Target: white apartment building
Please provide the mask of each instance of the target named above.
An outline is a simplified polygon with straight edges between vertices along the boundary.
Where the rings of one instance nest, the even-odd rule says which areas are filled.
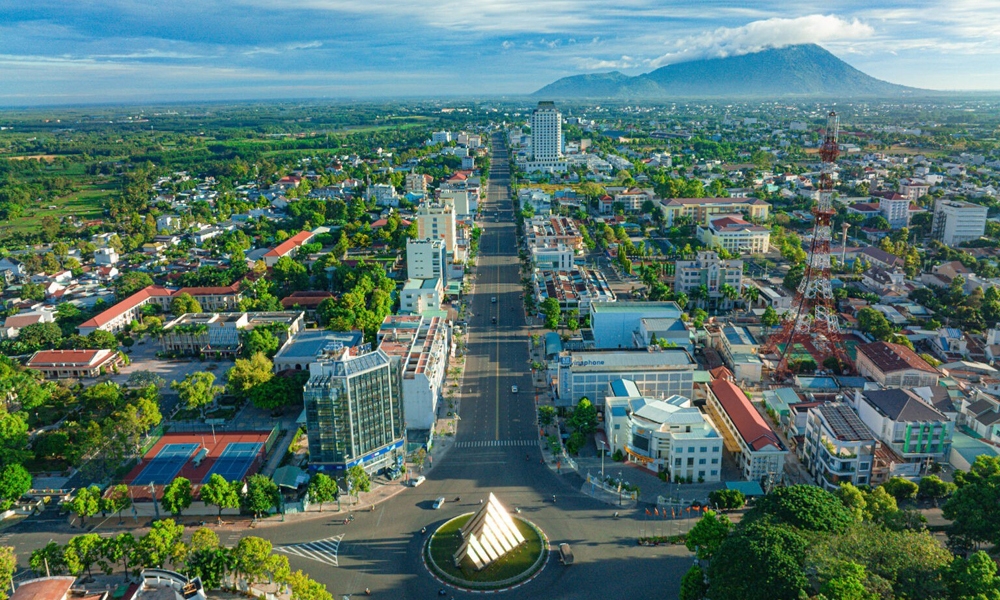
[[[690,297],[692,291],[703,285],[708,289],[709,298],[699,300],[700,305],[715,308],[727,309],[732,307],[733,301],[722,296],[721,290],[723,284],[728,284],[738,290],[742,290],[743,262],[737,259],[729,260],[720,259],[716,252],[708,251],[702,251],[697,253],[695,260],[689,261],[677,261],[675,270],[674,291],[682,292]]]
[[[431,430],[436,419],[437,405],[441,398],[446,372],[450,341],[450,333],[445,321],[437,317],[427,318],[416,315],[391,315],[386,317],[377,336],[379,347],[398,369],[403,406],[403,413],[407,429]]]
[[[456,249],[456,227],[455,212],[453,207],[437,203],[422,203],[417,209],[418,239],[439,239],[444,242],[446,251],[453,255]]]
[[[531,247],[532,260],[535,268],[545,270],[566,271],[570,271],[574,269],[574,261],[575,253],[573,249],[559,243],[552,245]]]
[[[407,240],[407,276],[411,279],[439,279],[443,282],[447,282],[447,254],[443,240],[424,238],[426,239]]]
[[[457,218],[466,218],[475,212],[474,205],[470,198],[471,194],[466,190],[441,190],[439,193],[439,201],[446,206],[451,206]]]
[[[910,218],[910,199],[907,197],[901,197],[895,196],[879,198],[879,208],[882,214],[889,223],[892,229],[899,229],[909,226]]]
[[[770,230],[766,227],[755,225],[735,215],[729,215],[710,219],[707,225],[697,227],[697,239],[709,248],[720,247],[731,253],[744,254],[759,254],[766,253],[769,249]]]
[[[977,239],[985,233],[985,226],[987,214],[987,207],[956,200],[938,199],[935,204],[932,225],[932,236],[948,246],[956,246],[963,242]]]
[[[408,279],[400,291],[400,312],[412,314],[421,314],[426,310],[440,310],[444,291],[441,279],[436,277],[428,279]]]
[[[431,138],[431,142],[434,144],[446,144],[452,142],[452,133],[449,131],[439,131],[437,132],[433,132]]]
[[[900,475],[915,477],[924,473],[931,462],[944,462],[949,458],[954,431],[954,422],[911,390],[894,388],[883,390],[855,390],[853,405],[862,421],[887,446],[901,456],[905,464],[896,466]]]
[[[538,171],[561,172],[566,171],[566,163],[563,158],[562,145],[562,116],[552,101],[541,101],[530,117],[532,158],[527,164],[527,171]]]
[[[899,185],[899,193],[909,201],[915,202],[921,197],[925,195],[929,192],[930,186],[926,181],[919,179],[902,180]]]
[[[872,472],[879,443],[875,435],[847,403],[825,403],[808,409],[806,418],[805,441],[799,448],[799,454],[805,467],[815,479],[816,483],[829,491],[836,491],[842,483],[851,483],[858,486],[872,484]]]
[[[94,261],[96,265],[107,266],[115,265],[119,260],[119,256],[113,248],[107,247],[103,248],[98,248],[94,254]]]
[[[405,188],[407,192],[420,193],[426,193],[429,176],[419,173],[411,173],[406,174],[405,181]]]
[[[567,407],[574,406],[583,397],[587,397],[597,406],[603,405],[611,383],[621,379],[633,381],[643,396],[662,398],[677,395],[693,397],[694,372],[698,365],[686,350],[678,349],[663,350],[655,349],[642,350],[592,351],[563,351],[557,359],[557,384],[555,405]]]
[[[609,396],[605,399],[605,421],[610,453],[621,451],[629,462],[637,463],[658,472],[667,471],[674,481],[689,478],[693,481],[720,482],[723,440],[713,423],[686,397],[675,395],[662,400],[640,396],[632,381],[626,380],[612,383],[614,393],[616,384],[624,384],[629,397]]]

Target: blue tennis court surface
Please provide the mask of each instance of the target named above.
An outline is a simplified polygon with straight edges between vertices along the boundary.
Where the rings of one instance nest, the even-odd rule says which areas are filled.
[[[148,485],[152,483],[156,485],[165,485],[170,483],[177,475],[191,456],[200,446],[196,443],[184,443],[182,444],[168,444],[162,447],[159,451],[133,481],[130,485]]]
[[[230,442],[216,460],[210,471],[203,477],[203,482],[207,482],[212,474],[219,474],[228,481],[234,481],[242,479],[258,455],[263,444],[254,442]]]

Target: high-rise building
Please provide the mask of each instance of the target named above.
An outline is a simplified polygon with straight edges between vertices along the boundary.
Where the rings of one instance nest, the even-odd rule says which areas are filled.
[[[541,101],[530,117],[531,137],[531,159],[525,167],[530,171],[537,171],[560,172],[566,170],[566,163],[563,159],[562,132],[562,116],[552,101]]]
[[[447,254],[444,242],[439,239],[419,239],[415,240],[407,240],[407,275],[409,279],[440,279],[443,285],[447,280]]]
[[[305,385],[303,394],[306,416],[311,464],[322,470],[343,471],[360,464],[369,474],[397,466],[405,451],[405,432],[398,374],[392,367],[389,357],[379,349],[369,353],[333,344],[317,361],[310,364],[310,377]]]
[[[932,226],[932,236],[947,246],[955,246],[963,242],[979,239],[985,232],[985,226],[987,214],[987,207],[967,202],[955,200],[940,199],[935,202]]]
[[[554,102],[541,101],[533,112],[531,118],[532,151],[533,161],[553,161],[562,158],[562,131],[561,127],[562,115],[555,106]]]
[[[910,199],[904,196],[897,194],[889,194],[879,199],[879,209],[890,225],[891,229],[899,229],[909,226],[910,216]]]
[[[450,206],[437,203],[427,202],[420,205],[417,210],[418,238],[423,239],[429,239],[442,240],[448,253],[454,254],[456,247],[456,225],[454,209]]]

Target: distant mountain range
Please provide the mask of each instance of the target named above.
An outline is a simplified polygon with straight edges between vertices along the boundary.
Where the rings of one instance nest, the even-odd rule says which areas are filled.
[[[874,78],[854,68],[818,45],[806,44],[723,58],[697,60],[669,65],[639,76],[630,76],[617,72],[571,76],[560,79],[534,93],[549,99],[570,98],[747,98],[772,98],[796,96],[843,98],[876,97],[894,97],[920,95],[929,91],[894,84]]]

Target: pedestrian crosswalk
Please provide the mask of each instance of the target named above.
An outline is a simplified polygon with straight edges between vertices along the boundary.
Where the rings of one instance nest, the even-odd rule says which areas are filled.
[[[274,548],[275,551],[311,559],[335,567],[339,566],[337,555],[340,543],[345,534],[341,534],[336,536],[317,541],[284,546]]]
[[[537,440],[483,440],[479,441],[470,441],[458,442],[454,445],[457,448],[496,447],[518,447],[535,446],[538,444]]]

